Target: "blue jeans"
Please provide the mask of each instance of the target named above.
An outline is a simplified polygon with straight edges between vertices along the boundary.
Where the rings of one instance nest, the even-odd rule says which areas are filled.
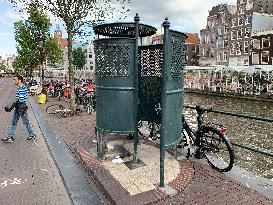
[[[13,116],[13,118],[9,127],[8,132],[8,138],[14,138],[15,128],[16,130],[17,124],[18,123],[20,116],[22,119],[23,123],[26,127],[28,131],[29,135],[30,136],[34,136],[34,131],[32,126],[29,120],[27,113],[27,111],[22,112],[17,109],[15,109]]]

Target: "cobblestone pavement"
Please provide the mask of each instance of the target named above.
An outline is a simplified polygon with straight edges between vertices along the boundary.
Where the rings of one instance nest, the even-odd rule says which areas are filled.
[[[10,205],[25,204],[30,205],[34,204],[61,205],[67,205],[72,204],[65,186],[48,149],[33,113],[31,109],[29,109],[29,116],[37,136],[37,139],[30,141],[24,141],[28,134],[20,119],[17,129],[14,143],[0,143],[0,151],[1,155],[0,166],[0,204]],[[10,85],[13,83],[11,78],[0,78],[0,137],[6,136],[7,130],[13,113],[6,113],[2,108],[12,100],[15,95],[15,87]]]
[[[208,205],[215,204],[231,204],[235,205],[248,204],[272,204],[272,201],[271,201],[257,192],[245,187],[234,181],[228,178],[223,174],[213,170],[208,166],[201,165],[194,162],[192,162],[195,171],[192,181],[186,188],[173,197],[168,197],[163,200],[158,202],[158,204],[201,204],[199,205],[208,204]],[[77,149],[90,145],[95,139],[95,116],[84,113],[77,116],[62,118],[57,118],[56,116],[47,114],[45,110],[48,105],[59,103],[68,106],[68,105],[63,99],[61,102],[52,99],[45,105],[39,105],[45,116],[48,122],[54,131],[56,135],[62,139],[62,141],[73,154],[81,160],[80,156],[78,156]],[[114,184],[109,184],[114,188],[118,188]],[[90,171],[90,178],[94,177]],[[86,167],[87,173],[91,170]],[[114,191],[119,194],[119,189]],[[138,204],[139,200],[132,203]],[[121,204],[132,204],[123,202]],[[98,180],[98,185],[101,185]],[[105,203],[111,203],[106,201],[105,201]]]

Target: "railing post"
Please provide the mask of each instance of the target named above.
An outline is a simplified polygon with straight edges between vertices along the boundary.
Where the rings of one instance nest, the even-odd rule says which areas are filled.
[[[170,52],[169,45],[170,47],[169,36],[169,31],[170,23],[166,17],[165,20],[163,24],[164,30],[163,52],[163,61],[162,80],[162,89],[161,102],[162,106],[161,115],[161,121],[163,122],[161,125],[160,147],[160,187],[164,187],[165,186],[164,179],[164,171],[165,151],[165,143],[166,133],[164,121],[166,123],[165,117],[166,111],[167,85],[168,73],[169,59],[171,55]]]
[[[135,90],[134,97],[135,97],[134,102],[134,117],[135,121],[134,134],[134,152],[133,159],[134,163],[137,163],[137,153],[138,137],[138,48],[139,30],[139,23],[140,19],[138,15],[138,13],[137,12],[135,18],[134,16],[135,26],[135,44],[134,69],[134,86]]]

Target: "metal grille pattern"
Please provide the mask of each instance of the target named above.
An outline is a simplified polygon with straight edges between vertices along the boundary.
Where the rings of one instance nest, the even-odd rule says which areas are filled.
[[[185,57],[186,55],[186,48],[184,42],[185,42],[185,38],[184,35],[178,35],[172,32],[170,32],[171,34],[171,74],[172,78],[181,78],[182,76],[182,70],[184,66],[186,63]]]
[[[138,91],[140,103],[139,104],[138,119],[141,120],[160,123],[161,117],[161,111],[160,107],[161,101],[162,79],[163,55],[163,45],[153,45],[149,46],[145,46],[139,47],[139,93]]]
[[[150,76],[157,77],[162,77],[163,56],[163,50],[162,45],[158,45],[154,46],[149,46],[141,47],[140,50],[139,63],[140,61],[140,76],[146,77]]]
[[[104,42],[96,42],[95,44],[96,66],[96,75],[100,77],[127,77],[129,76],[130,64],[130,49],[131,49],[128,44],[124,42],[120,43]]]
[[[112,37],[127,37],[134,38],[135,36],[135,23],[114,23],[110,24],[105,24],[99,25],[94,27],[94,32],[99,35],[102,35]],[[142,37],[150,36],[156,33],[156,28],[153,27],[148,25],[140,24],[139,25],[139,36]]]

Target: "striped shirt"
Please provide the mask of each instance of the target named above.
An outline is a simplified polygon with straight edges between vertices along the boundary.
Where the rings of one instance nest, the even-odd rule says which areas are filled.
[[[22,85],[18,87],[16,91],[16,99],[20,101],[18,102],[25,103],[26,103],[28,99],[27,94],[28,93],[27,88],[23,85]]]

